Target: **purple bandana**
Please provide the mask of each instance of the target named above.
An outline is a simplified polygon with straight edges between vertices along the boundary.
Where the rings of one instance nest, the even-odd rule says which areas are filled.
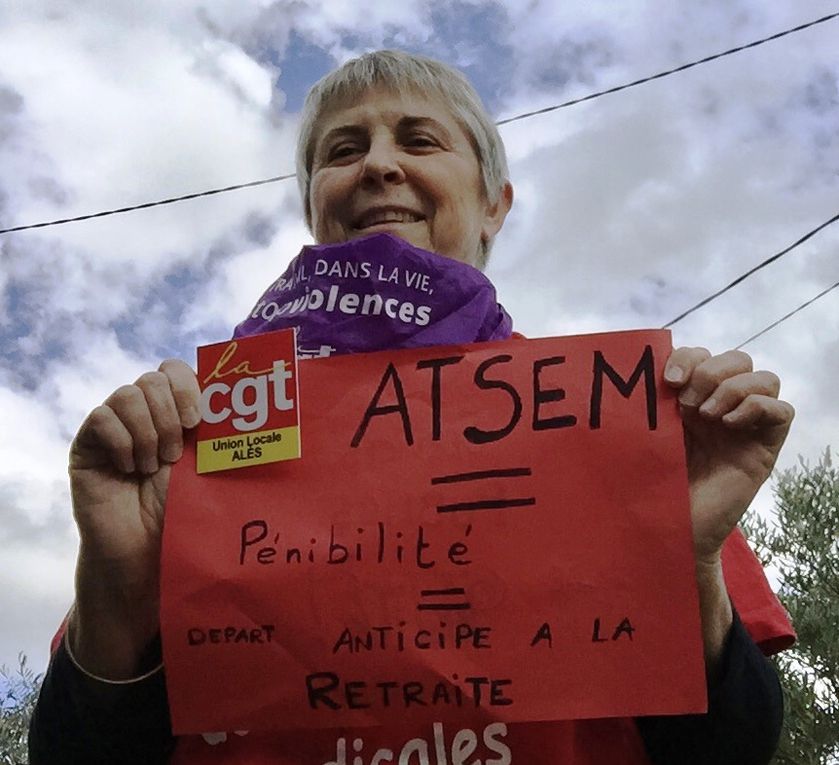
[[[497,300],[494,286],[480,271],[466,264],[417,248],[394,236],[382,233],[338,244],[306,246],[290,264],[286,272],[269,287],[248,316],[234,331],[235,338],[297,326],[298,351],[301,358],[400,348],[429,346],[508,339],[512,331],[512,320]]]

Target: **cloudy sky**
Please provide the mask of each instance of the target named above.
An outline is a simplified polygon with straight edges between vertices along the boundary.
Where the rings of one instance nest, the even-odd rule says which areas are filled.
[[[509,2],[409,0],[360,3],[347,0],[79,0],[5,0],[0,6],[0,229],[62,218],[293,172],[293,141],[302,98],[312,82],[352,55],[377,47],[397,47],[438,57],[465,70],[499,120],[628,81],[839,11],[839,2],[713,0],[697,3],[591,0]],[[839,212],[839,19],[765,45],[628,91],[502,127],[517,195],[514,209],[496,245],[489,273],[518,329],[531,337],[659,326]],[[293,181],[103,219],[0,236],[0,664],[13,665],[22,650],[39,672],[45,667],[49,640],[71,600],[76,544],[66,474],[68,443],[87,412],[116,388],[173,355],[193,361],[195,345],[223,339],[302,245],[309,243]],[[790,467],[802,456],[814,462],[839,431],[834,382],[839,374],[839,289],[746,347],[758,367],[776,370],[798,415],[780,465]],[[717,352],[736,345],[839,280],[839,223],[674,327],[676,345],[704,345]],[[757,501],[758,512],[772,511],[768,490]]]

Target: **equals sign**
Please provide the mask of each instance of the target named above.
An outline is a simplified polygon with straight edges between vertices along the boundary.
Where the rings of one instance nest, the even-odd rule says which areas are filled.
[[[493,510],[532,506],[536,504],[536,500],[533,496],[504,499],[486,499],[476,501],[437,505],[437,513],[484,510]],[[435,477],[430,480],[432,485],[448,484],[502,478],[528,477],[532,475],[531,469],[527,467],[518,467],[469,472]]]
[[[465,588],[450,588],[446,589],[432,589],[420,591],[421,597],[435,599],[443,602],[418,603],[417,610],[443,611],[458,610],[467,610],[471,609],[471,604],[465,600]],[[446,598],[451,598],[454,600],[445,601]]]

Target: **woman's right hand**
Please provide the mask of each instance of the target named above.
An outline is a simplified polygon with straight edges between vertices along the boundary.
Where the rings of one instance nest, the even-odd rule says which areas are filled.
[[[76,436],[70,451],[71,496],[81,541],[76,576],[76,600],[69,627],[70,644],[77,662],[89,673],[109,679],[124,679],[142,672],[141,657],[159,630],[159,573],[163,515],[172,465],[183,452],[183,430],[198,425],[200,392],[195,372],[183,361],[169,360],[160,365],[159,371],[142,375],[134,384],[120,387],[87,417]]]

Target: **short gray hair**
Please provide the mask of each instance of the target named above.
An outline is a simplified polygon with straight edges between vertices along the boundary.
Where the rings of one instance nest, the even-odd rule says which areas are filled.
[[[478,94],[462,73],[434,59],[395,50],[381,50],[368,53],[347,62],[318,81],[309,91],[304,104],[296,151],[296,165],[297,179],[304,206],[307,226],[311,219],[309,196],[314,147],[315,128],[320,117],[335,103],[355,99],[373,88],[384,87],[398,92],[411,90],[438,97],[450,110],[470,138],[480,167],[484,193],[493,205],[499,199],[509,174],[504,146],[495,124],[487,113]],[[479,267],[485,266],[492,242],[488,241],[482,249]]]

